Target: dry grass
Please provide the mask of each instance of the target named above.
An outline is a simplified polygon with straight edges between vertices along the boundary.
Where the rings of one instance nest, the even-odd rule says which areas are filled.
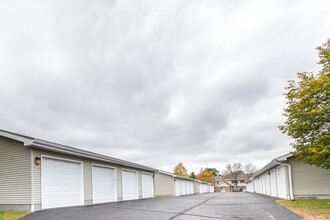
[[[0,210],[0,220],[16,220],[23,217],[28,214],[30,213],[26,211],[12,211]]]
[[[330,200],[328,199],[324,200],[308,199],[303,199],[299,200],[292,201],[286,200],[277,200],[276,202],[281,205],[287,208],[303,217],[304,219],[309,220],[329,220],[330,218]]]
[[[177,197],[175,196],[168,195],[164,196],[155,196],[155,198],[168,198]]]

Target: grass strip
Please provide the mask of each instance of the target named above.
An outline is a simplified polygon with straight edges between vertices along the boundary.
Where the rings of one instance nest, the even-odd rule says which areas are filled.
[[[330,199],[302,199],[293,201],[287,200],[277,200],[276,202],[281,205],[287,208],[301,216],[305,219],[308,220],[330,220]]]
[[[31,212],[23,211],[14,211],[0,210],[0,220],[16,220],[23,217]]]

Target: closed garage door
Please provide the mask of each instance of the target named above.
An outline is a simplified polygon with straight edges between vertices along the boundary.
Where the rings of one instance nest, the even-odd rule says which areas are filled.
[[[266,189],[265,187],[266,193],[266,195],[271,195],[271,191],[270,193],[271,189],[270,182],[270,173],[266,173],[268,174],[265,174],[265,183]]]
[[[137,172],[133,171],[131,171],[123,170],[122,174],[122,178],[123,196],[123,200],[129,200],[138,199],[138,185]]]
[[[275,196],[277,196],[277,192],[276,177],[276,171],[274,170],[273,169],[270,173],[270,178],[271,192],[271,196],[277,197]]]
[[[103,203],[116,201],[116,190],[115,169],[113,168],[102,166],[97,165],[93,165],[92,174],[92,178],[93,198],[93,202],[94,204],[99,203]]]
[[[142,198],[148,198],[153,197],[154,193],[152,192],[154,191],[153,184],[153,178],[152,174],[141,173],[142,191]]]
[[[277,169],[277,179],[278,193],[278,197],[280,198],[287,199],[287,190],[286,177],[285,168],[283,167],[281,167]]]
[[[57,158],[53,158],[42,156],[42,172],[41,176],[42,180],[42,209],[61,207],[70,206],[83,205],[83,192],[82,163],[73,161],[64,160]]]
[[[180,180],[181,188],[181,195],[186,195],[186,190],[185,181],[184,180]]]
[[[175,194],[176,196],[180,196],[181,194],[181,185],[180,180],[176,179],[175,182]]]

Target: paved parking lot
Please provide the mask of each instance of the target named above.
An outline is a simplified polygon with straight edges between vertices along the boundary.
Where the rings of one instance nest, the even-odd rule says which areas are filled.
[[[39,220],[43,219],[52,220],[66,219],[75,220],[120,219],[137,219],[145,220],[149,219],[166,220],[176,219],[174,220],[217,219],[252,219],[291,220],[302,219],[301,217],[274,202],[276,199],[257,194],[243,193],[208,193],[210,194],[183,196],[184,197],[162,198],[148,199],[105,204],[99,205],[54,209],[35,212],[21,219],[24,220]]]

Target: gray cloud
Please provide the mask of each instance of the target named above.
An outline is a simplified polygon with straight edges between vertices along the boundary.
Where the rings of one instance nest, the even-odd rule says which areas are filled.
[[[297,71],[318,71],[316,47],[330,37],[330,17],[327,10],[328,1],[302,1],[291,3],[284,1],[237,1],[233,2],[217,1],[101,1],[4,1],[0,3],[0,88],[0,114],[1,128],[71,145],[124,159],[130,160],[170,171],[177,162],[183,162],[190,171],[198,171],[200,167],[216,167],[221,170],[226,163],[235,161],[252,162],[261,166],[274,157],[290,151],[289,139],[276,128],[285,120],[281,115],[285,103],[283,88],[288,80],[295,79]]]

